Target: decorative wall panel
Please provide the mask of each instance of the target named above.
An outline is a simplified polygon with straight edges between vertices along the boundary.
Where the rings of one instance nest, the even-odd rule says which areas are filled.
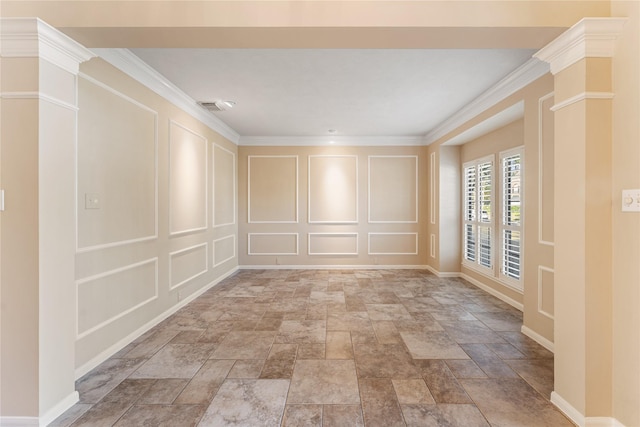
[[[234,234],[230,236],[224,237],[213,241],[213,266],[216,267],[219,265],[236,257],[236,238]]]
[[[81,338],[88,335],[144,305],[158,298],[158,259],[154,258],[142,262],[109,271],[83,279],[77,281],[77,337]]]
[[[368,251],[369,255],[418,255],[418,233],[411,232],[397,233],[387,232],[385,233],[369,233],[369,249]]]
[[[308,255],[358,255],[358,233],[308,233]]]
[[[298,223],[298,156],[248,156],[248,222],[253,223]]]
[[[418,156],[369,156],[369,223],[416,223],[418,218]]]
[[[214,178],[213,221],[215,227],[235,224],[236,210],[236,166],[235,154],[214,143],[213,156]]]
[[[157,113],[144,105],[87,76],[78,79],[78,94],[77,197],[77,247],[80,252],[157,238]]]
[[[309,223],[358,223],[358,171],[357,156],[345,155],[313,155],[309,157],[308,170],[308,217]]]
[[[298,255],[299,251],[298,233],[248,233],[248,255]]]
[[[208,243],[201,244],[170,253],[169,271],[170,281],[170,289],[174,289],[206,273],[208,269]]]
[[[207,229],[207,158],[208,146],[206,138],[190,130],[177,122],[170,121],[169,130],[169,186],[170,210],[169,214],[170,234],[177,234]]]

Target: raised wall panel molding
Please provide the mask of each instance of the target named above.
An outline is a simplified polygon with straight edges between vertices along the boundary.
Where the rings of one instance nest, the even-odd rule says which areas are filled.
[[[418,232],[369,232],[368,235],[368,255],[418,255]],[[371,251],[371,241],[373,236],[386,236],[390,237],[395,236],[413,236],[414,250],[409,252],[399,252],[391,251],[387,252],[381,251]]]
[[[554,315],[548,312],[543,309],[543,300],[544,296],[543,287],[543,272],[554,274],[554,269],[542,266],[538,266],[537,277],[538,296],[537,301],[537,311],[544,316],[554,321]]]
[[[333,256],[354,255],[358,255],[359,251],[358,246],[358,232],[348,232],[346,233],[308,233],[308,255]],[[312,251],[312,239],[319,236],[326,237],[348,237],[355,238],[355,251],[349,252],[344,251],[338,252],[327,251],[325,252],[318,252]]]
[[[0,51],[2,57],[39,57],[73,74],[77,74],[79,70],[79,64],[96,56],[93,52],[38,18],[1,18],[0,23]]]
[[[595,18],[584,18],[547,45],[534,54],[534,57],[549,63],[552,74],[556,74],[582,59],[590,57],[613,57],[616,39],[621,33],[627,18]]]
[[[219,119],[197,104],[197,102],[155,70],[127,49],[109,49],[97,48],[92,51],[111,64],[167,100],[172,103],[203,123],[214,131],[218,133],[232,142],[238,144],[240,137],[238,133]]]
[[[368,222],[371,223],[390,224],[395,223],[410,224],[414,224],[418,222],[419,214],[419,161],[417,155],[370,155],[368,158],[368,185],[367,189],[368,211]],[[411,214],[413,218],[401,220],[372,219],[372,173],[372,159],[402,159],[400,158],[410,159],[414,159],[415,163],[414,180],[414,190],[415,192],[412,198],[414,200],[415,208]],[[386,201],[393,206],[397,207],[397,203]],[[397,188],[397,193],[404,190],[404,187]],[[390,177],[387,176],[385,181],[389,181]]]
[[[248,255],[257,256],[255,255],[274,256],[278,256],[299,255],[299,233],[248,233],[247,238],[247,245]],[[295,236],[295,249],[291,251],[286,252],[282,251],[266,252],[254,252],[252,249],[252,238],[255,237],[264,237],[291,236]]]
[[[449,118],[425,135],[423,144],[428,145],[438,140],[496,104],[549,72],[549,64],[535,58],[533,58],[528,61],[501,80],[491,88],[472,101]]]
[[[248,223],[260,223],[264,224],[275,223],[299,223],[299,172],[298,155],[249,155],[247,158],[247,219]],[[252,167],[251,160],[261,158],[285,158],[285,159],[289,158],[295,160],[295,191],[293,203],[295,211],[294,218],[291,220],[258,220],[252,219],[252,205],[251,201],[252,197],[251,178],[251,173]]]
[[[543,245],[554,246],[554,241],[549,241],[543,239],[543,227],[544,197],[543,186],[544,170],[543,147],[543,103],[554,96],[554,92],[551,92],[538,99],[538,178],[538,243]]]
[[[389,136],[241,136],[238,145],[245,146],[327,146],[331,141],[334,146],[417,146],[423,145],[423,138],[410,136],[394,136]]]
[[[208,227],[208,184],[208,172],[209,168],[208,155],[209,144],[205,136],[201,135],[185,126],[171,119],[170,118],[169,123],[169,186],[169,235],[172,236],[199,231],[205,231]],[[174,148],[172,147],[173,137],[171,129],[173,126],[177,127],[201,140],[204,146],[205,156],[199,160],[204,160],[204,172],[203,176],[204,190],[204,201],[203,226],[184,229],[174,230],[174,218],[175,214],[174,209],[189,209],[190,207],[175,202],[177,195],[172,192],[171,188],[173,176],[178,172],[173,170],[171,165]]]
[[[195,245],[177,251],[169,252],[169,290],[173,290],[179,287],[208,272],[208,243],[203,243]],[[204,269],[193,273],[192,275],[186,278],[175,284],[173,284],[173,275],[174,271],[173,264],[173,260],[177,255],[188,252],[194,252],[204,246]]]
[[[614,94],[610,92],[583,92],[562,101],[556,104],[551,107],[551,111],[555,112],[561,109],[576,103],[583,101],[587,99],[601,99],[608,100],[614,98]]]
[[[214,147],[212,151],[213,159],[212,164],[214,169],[213,174],[213,200],[214,206],[212,206],[213,222],[213,228],[221,227],[230,225],[234,225],[236,223],[237,189],[236,158],[236,154],[233,152],[215,143],[213,145]],[[217,223],[215,212],[215,205],[216,197],[215,186],[216,182],[215,175],[216,171],[215,166],[215,149],[219,149],[230,154],[232,158],[232,177],[231,177],[233,189],[232,208],[233,214],[232,221],[228,223]]]
[[[153,263],[155,273],[154,294],[145,300],[123,311],[108,318],[86,330],[80,331],[79,311],[80,303],[80,298],[76,299],[76,336],[78,340],[99,330],[128,314],[149,303],[157,299],[159,294],[158,275],[158,258],[155,257],[150,259],[111,270],[81,279],[76,281],[76,294],[79,295],[79,288],[86,284],[100,279],[118,274],[126,271],[131,270]]]
[[[213,240],[212,244],[213,252],[213,268],[217,267],[222,264],[226,262],[235,258],[236,256],[236,237],[235,235],[236,234],[224,237]],[[231,255],[221,260],[216,260],[217,254],[216,243],[227,240],[231,239],[233,244],[233,249]]]
[[[357,224],[359,220],[359,178],[358,155],[308,155],[308,190],[307,194],[308,200],[308,222],[311,224]],[[352,159],[354,162],[354,184],[355,188],[351,188],[354,194],[352,200],[339,200],[336,193],[337,189],[346,189],[347,187],[343,181],[331,182],[327,183],[327,175],[323,176],[322,185],[329,185],[334,184],[333,193],[330,199],[326,196],[324,200],[314,201],[313,180],[312,176],[313,170],[312,164],[314,159],[332,159]],[[337,208],[344,206],[353,203],[353,218],[318,218],[315,213],[314,207],[321,206],[321,207],[330,206]],[[345,176],[343,169],[343,174],[329,174],[329,177]],[[327,195],[326,190],[323,194]]]

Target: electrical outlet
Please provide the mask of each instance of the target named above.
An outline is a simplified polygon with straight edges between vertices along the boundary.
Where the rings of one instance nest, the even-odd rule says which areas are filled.
[[[622,190],[622,212],[640,212],[640,189],[632,189],[628,190]]]
[[[85,209],[100,209],[100,195],[96,193],[86,193],[85,196]]]

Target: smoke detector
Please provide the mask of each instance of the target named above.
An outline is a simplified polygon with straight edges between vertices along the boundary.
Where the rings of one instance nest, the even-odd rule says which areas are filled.
[[[197,103],[210,112],[217,112],[224,111],[228,110],[232,108],[237,104],[233,101],[227,101],[220,100],[216,101],[210,102],[201,101]]]

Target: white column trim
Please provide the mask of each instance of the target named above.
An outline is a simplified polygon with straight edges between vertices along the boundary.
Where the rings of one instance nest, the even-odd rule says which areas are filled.
[[[551,74],[556,74],[582,59],[589,57],[596,57],[609,58],[613,56],[615,47],[615,41],[621,33],[627,18],[584,18],[532,56],[550,64]]]
[[[17,58],[39,57],[73,74],[77,74],[79,70],[79,64],[96,56],[93,52],[38,18],[1,18],[0,23],[0,50],[2,56],[8,58],[12,57]]]
[[[614,93],[608,92],[583,92],[562,101],[556,104],[551,107],[551,111],[555,112],[568,106],[581,101],[588,99],[614,99]]]

